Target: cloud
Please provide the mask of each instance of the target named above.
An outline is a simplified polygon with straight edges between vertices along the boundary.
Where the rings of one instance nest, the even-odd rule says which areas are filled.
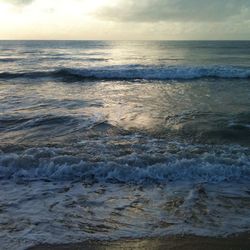
[[[242,15],[249,20],[250,18],[250,0],[178,0],[120,0],[114,5],[107,6],[99,10],[96,14],[98,17],[108,20],[124,22],[158,22],[163,21],[192,22],[220,22],[236,16]]]
[[[31,3],[35,0],[1,0],[0,2],[3,1],[1,2],[11,3],[9,4],[20,5],[18,6],[22,5],[26,5]]]

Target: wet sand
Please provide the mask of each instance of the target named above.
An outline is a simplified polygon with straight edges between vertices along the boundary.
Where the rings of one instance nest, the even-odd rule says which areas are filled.
[[[139,249],[158,250],[164,249],[169,250],[250,250],[250,233],[246,233],[240,235],[227,237],[227,238],[198,237],[196,236],[178,236],[162,238],[151,239],[121,240],[108,242],[108,241],[103,242],[99,241],[88,241],[81,243],[77,244],[57,245],[45,245],[35,246],[27,249],[30,250],[109,250],[124,249],[135,250]]]

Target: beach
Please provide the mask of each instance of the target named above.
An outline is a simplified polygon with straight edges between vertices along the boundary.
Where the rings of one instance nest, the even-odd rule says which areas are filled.
[[[198,237],[196,236],[179,236],[160,238],[156,239],[124,240],[109,242],[88,241],[84,243],[63,245],[52,245],[36,246],[27,249],[30,250],[79,250],[83,249],[88,250],[97,250],[122,249],[126,250],[130,249],[141,250],[139,249],[152,250],[158,250],[162,249],[171,250],[201,250],[199,249],[208,250],[245,250],[249,249],[250,243],[250,237],[248,233],[240,235],[221,238]]]

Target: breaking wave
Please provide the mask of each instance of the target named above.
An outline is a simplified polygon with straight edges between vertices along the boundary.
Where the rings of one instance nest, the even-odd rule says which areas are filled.
[[[135,65],[126,65],[122,66],[113,66],[90,68],[84,68],[80,69],[74,68],[63,68],[50,71],[21,72],[0,72],[0,79],[27,78],[39,78],[43,77],[62,78],[76,78],[80,80],[88,79],[105,80],[135,80],[139,79],[152,80],[169,80],[188,79],[211,78],[240,78],[238,79],[250,78],[250,69],[246,67],[222,66],[202,66],[198,67],[190,66],[169,66],[163,67]]]
[[[224,147],[214,150],[212,148],[206,152],[204,146],[176,145],[179,149],[174,153],[170,151],[165,153],[163,159],[155,161],[156,154],[149,157],[147,152],[144,154],[136,154],[135,152],[131,154],[114,158],[110,156],[108,161],[103,159],[98,160],[66,154],[62,149],[54,148],[33,148],[25,150],[21,154],[15,153],[0,153],[0,179],[35,180],[52,180],[56,181],[67,180],[72,180],[76,181],[81,180],[92,183],[104,182],[108,183],[157,184],[180,181],[191,181],[194,183],[206,182],[211,183],[230,182],[250,180],[250,158],[241,146],[232,146]]]

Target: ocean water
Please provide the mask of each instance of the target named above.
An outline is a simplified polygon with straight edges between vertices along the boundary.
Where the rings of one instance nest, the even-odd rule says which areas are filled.
[[[182,234],[222,236],[250,230],[250,41],[178,41],[137,41],[0,41],[0,249],[24,249],[28,246],[45,243],[67,243],[82,242],[88,239],[109,239],[151,237]]]

